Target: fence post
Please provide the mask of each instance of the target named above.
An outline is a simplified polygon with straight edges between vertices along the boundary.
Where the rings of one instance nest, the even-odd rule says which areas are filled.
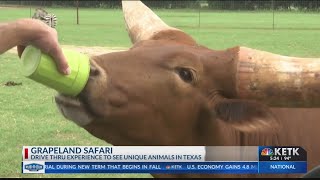
[[[272,5],[273,19],[273,26],[272,24],[273,30],[275,29],[275,25],[274,20],[275,20],[274,7],[274,0],[272,0]]]
[[[32,17],[31,14],[31,1],[29,1],[29,5],[30,11],[29,10],[30,18]]]
[[[78,13],[79,9],[79,1],[78,0],[76,1],[77,11],[77,25],[79,25],[79,11]]]
[[[201,20],[200,16],[201,8],[201,1],[198,1],[199,10],[198,13],[198,29],[200,29],[200,20]]]

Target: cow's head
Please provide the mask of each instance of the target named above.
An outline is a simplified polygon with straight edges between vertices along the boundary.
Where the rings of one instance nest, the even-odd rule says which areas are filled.
[[[236,81],[236,64],[239,48],[234,48],[223,51],[215,51],[198,45],[194,39],[180,30],[168,26],[148,8],[139,1],[123,1],[123,8],[125,20],[130,37],[134,45],[127,51],[104,54],[91,58],[91,75],[85,89],[77,98],[73,98],[60,95],[56,97],[56,101],[63,115],[67,118],[72,120],[95,136],[115,145],[194,145],[205,143],[200,139],[219,131],[218,124],[223,123],[241,131],[247,132],[267,129],[275,125],[276,120],[267,107],[254,101],[237,99],[235,87]]]

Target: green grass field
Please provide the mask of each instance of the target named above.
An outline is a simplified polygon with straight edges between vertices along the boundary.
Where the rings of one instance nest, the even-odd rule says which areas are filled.
[[[104,141],[98,140],[79,127],[63,118],[58,112],[53,101],[54,91],[23,77],[19,70],[20,62],[15,54],[5,53],[0,56],[0,135],[1,139],[0,148],[0,177],[150,177],[150,174],[120,174],[52,175],[21,175],[21,153],[23,145],[107,145]],[[256,13],[248,12],[201,12],[200,27],[198,23],[199,17],[198,11],[190,10],[186,11],[180,10],[155,10],[157,14],[170,25],[180,28],[194,37],[200,44],[205,45],[213,49],[222,49],[240,45],[268,51],[285,55],[307,57],[320,57],[320,14],[309,13],[276,13],[276,30],[272,30],[272,14],[267,12]],[[131,44],[126,32],[121,10],[91,9],[80,9],[80,25],[76,25],[76,11],[72,9],[47,9],[56,14],[59,20],[57,28],[61,44],[72,45],[118,47],[130,47]],[[19,9],[0,9],[0,23],[20,18],[29,17],[30,13],[29,7]],[[22,82],[22,86],[3,86],[7,81]]]

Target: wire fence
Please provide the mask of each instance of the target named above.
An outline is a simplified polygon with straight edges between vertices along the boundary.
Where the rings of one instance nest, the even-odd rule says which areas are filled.
[[[320,8],[320,4],[319,0],[141,0],[150,7],[155,8],[173,9],[188,8],[192,9],[195,8],[207,9],[220,10],[272,10],[270,9],[285,11],[315,11],[319,12]],[[98,8],[121,8],[121,0],[80,0],[58,1],[46,0],[48,1],[39,0],[35,1],[15,0],[1,0],[0,3],[8,5],[38,6],[55,7],[74,7],[77,3],[79,7]]]
[[[156,12],[161,18],[168,19],[168,23],[181,27],[185,26],[197,28],[249,28],[272,29],[320,29],[320,0],[193,0],[175,0],[171,1],[161,0],[142,0],[145,4]],[[36,9],[40,7],[45,9],[50,8],[59,18],[59,13],[55,10],[66,8],[73,12],[77,15],[73,19],[73,23],[79,24],[84,19],[88,18],[89,14],[83,12],[89,9],[95,9],[100,12],[101,16],[100,21],[95,20],[91,23],[103,24],[107,23],[103,18],[108,18],[106,13],[102,10],[108,10],[121,11],[121,0],[108,0],[84,1],[85,0],[76,1],[22,1],[0,0],[0,6],[5,7],[18,7],[25,10],[29,8],[29,13],[23,15],[26,17],[31,17]]]

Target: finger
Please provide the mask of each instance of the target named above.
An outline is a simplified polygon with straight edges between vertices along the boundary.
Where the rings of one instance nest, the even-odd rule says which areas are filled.
[[[19,45],[17,46],[17,50],[19,58],[21,58],[21,56],[25,48],[25,46]]]
[[[63,53],[61,48],[58,46],[55,48],[51,49],[51,51],[49,53],[50,56],[52,56],[57,65],[59,71],[64,74],[67,75],[71,73],[71,70],[69,66],[66,58]]]

